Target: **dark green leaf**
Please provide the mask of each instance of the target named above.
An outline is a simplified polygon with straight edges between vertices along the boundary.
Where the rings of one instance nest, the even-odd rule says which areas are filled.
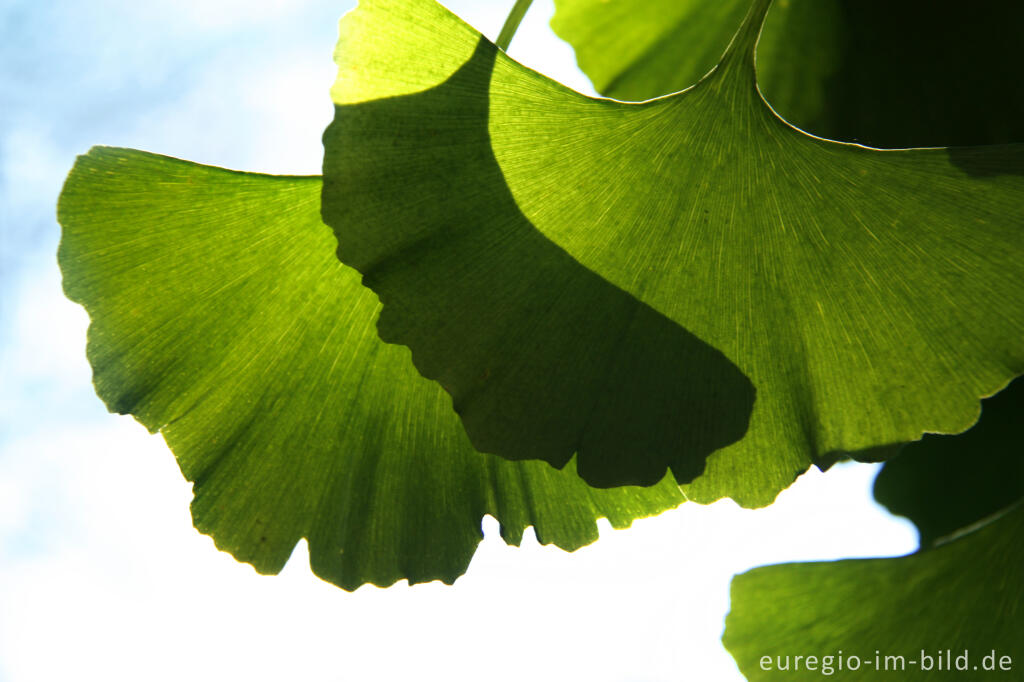
[[[954,0],[778,0],[769,14],[758,47],[759,86],[779,115],[800,128],[830,139],[850,140],[878,147],[896,147],[983,144],[1024,141],[1024,89],[1019,75],[1024,69],[1024,52],[1020,48],[1020,28],[1024,23],[1024,4],[1013,0],[984,0],[968,4]],[[620,99],[641,100],[685,89],[712,67],[728,41],[747,2],[737,0],[558,0],[552,27],[575,48],[579,65],[602,94]]]

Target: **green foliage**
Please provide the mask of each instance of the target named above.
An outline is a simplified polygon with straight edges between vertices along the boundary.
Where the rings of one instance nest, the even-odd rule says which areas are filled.
[[[983,657],[994,650],[997,660],[1009,655],[1012,663],[1010,676],[1005,668],[989,675],[998,679],[1020,679],[1020,647],[1024,637],[1024,621],[1018,616],[1024,604],[1024,506],[1018,505],[997,520],[953,542],[895,559],[864,559],[761,567],[735,577],[731,589],[732,610],[727,618],[723,640],[748,680],[821,680],[823,656],[845,656],[847,672],[851,656],[867,662],[854,675],[834,673],[838,679],[883,679],[887,674],[902,680],[944,680],[985,679]],[[951,650],[951,662],[968,651],[967,672],[947,669],[945,650]],[[921,656],[943,657],[942,669]],[[800,653],[805,659],[800,670],[792,658]],[[807,655],[817,656],[817,662],[808,668]]]
[[[556,0],[556,12],[551,23],[552,29],[574,47],[579,67],[590,79],[595,89],[605,96],[624,101],[646,100],[686,89],[715,67],[750,6],[750,0],[724,0],[717,2],[702,0],[678,0],[674,2],[645,2],[638,0],[607,2],[600,0]]]
[[[236,173],[130,150],[97,148],[78,160],[61,195],[58,214],[65,229],[59,255],[68,297],[84,305],[91,317],[88,352],[98,393],[112,411],[132,414],[151,431],[162,432],[187,479],[195,483],[192,511],[196,528],[212,536],[219,547],[268,574],[281,570],[299,538],[307,537],[314,573],[349,590],[365,583],[452,581],[463,573],[481,537],[480,520],[485,513],[499,519],[506,542],[518,544],[527,525],[534,525],[539,541],[571,550],[597,540],[596,518],[607,517],[616,528],[680,504],[684,498],[670,477],[652,488],[592,489],[577,477],[571,465],[560,472],[540,462],[513,463],[473,452],[441,389],[415,374],[406,349],[380,343],[373,329],[380,304],[333,255],[331,233],[319,220],[320,179]]]
[[[981,419],[969,432],[956,436],[926,436],[886,464],[876,481],[876,497],[894,512],[909,516],[920,529],[922,549],[913,555],[892,559],[863,559],[834,562],[787,564],[758,568],[733,578],[730,612],[723,641],[749,680],[806,680],[822,675],[822,657],[830,655],[835,672],[840,653],[863,660],[863,675],[869,678],[880,662],[901,679],[973,679],[986,670],[983,658],[995,649],[997,662],[1009,656],[1019,679],[1019,657],[1024,628],[1016,615],[1024,605],[1024,465],[1020,445],[1020,417],[1024,403],[1024,381],[1018,380],[1004,392],[984,402]],[[795,669],[794,655],[817,656],[814,668]],[[967,651],[966,670],[956,670],[956,660]],[[933,660],[924,672],[925,656],[944,658],[942,667]],[[996,669],[997,677],[1011,669]],[[953,651],[947,663],[945,650]]]
[[[555,29],[576,47],[580,64],[603,94],[640,103],[583,97],[518,64],[432,0],[365,0],[341,21],[334,121],[325,134],[324,179],[234,173],[134,151],[98,148],[78,160],[60,197],[65,291],[92,316],[88,353],[101,399],[164,436],[194,488],[193,518],[221,547],[266,573],[280,570],[298,539],[308,538],[314,572],[348,590],[367,582],[455,580],[480,540],[480,518],[492,513],[513,545],[532,524],[541,540],[570,550],[594,540],[599,516],[620,527],[690,499],[705,502],[728,496],[747,506],[765,505],[811,463],[825,468],[839,458],[892,459],[876,482],[877,499],[919,525],[923,549],[908,557],[762,567],[736,578],[725,641],[749,679],[780,679],[761,665],[763,655],[916,655],[940,647],[1019,654],[1024,474],[1017,430],[1024,383],[986,401],[980,424],[956,438],[921,434],[961,432],[976,420],[979,401],[1024,372],[1024,93],[1018,84],[1024,61],[1016,36],[1024,4],[993,1],[967,13],[958,2],[806,0],[769,0],[556,0]],[[892,147],[1005,143],[998,146],[881,150],[829,139]],[[783,673],[794,680],[821,676],[820,669]]]
[[[754,46],[768,2],[757,2],[717,68],[686,92],[638,105],[583,97],[513,62],[431,0],[372,0],[342,20],[335,120],[325,135],[323,216],[338,236],[340,259],[359,270],[383,302],[381,338],[409,346],[418,369],[448,389],[476,449],[512,459],[535,456],[560,467],[577,453],[580,475],[593,485],[650,484],[670,468],[691,499],[706,502],[728,496],[747,506],[765,505],[812,463],[825,467],[844,454],[869,461],[926,432],[962,432],[977,418],[978,398],[994,393],[1024,369],[1024,242],[1020,238],[1024,197],[1024,145],[965,149],[876,150],[809,137],[777,117],[755,89]],[[392,61],[384,51],[384,40],[402,45]]]
[[[875,498],[893,513],[908,517],[918,527],[922,547],[926,547],[1011,505],[1024,497],[1024,447],[1021,442],[1021,417],[1024,413],[1024,379],[1018,378],[1007,389],[983,402],[982,416],[974,427],[960,436],[954,437],[929,434],[919,441],[906,446],[898,457],[886,463],[876,479],[874,489]]]
[[[879,147],[906,147],[989,144],[1024,141],[1024,89],[1019,86],[1019,75],[1024,68],[1024,51],[1020,51],[1019,28],[1024,22],[1024,4],[1007,0],[986,0],[969,5],[953,0],[777,0],[768,13],[757,47],[758,86],[775,111],[791,124],[820,136]],[[694,0],[557,0],[553,28],[574,46],[579,64],[602,94],[619,99],[642,100],[686,89],[714,66],[749,2]]]
[[[821,678],[829,655],[829,674],[874,680],[875,651],[917,663],[893,673],[903,679],[960,679],[982,668],[981,656],[996,648],[1019,658],[1019,644],[1024,638],[1013,616],[1021,600],[1020,510],[971,534],[973,528],[1021,499],[1024,489],[1019,423],[1022,385],[1020,381],[985,403],[981,422],[961,437],[927,435],[885,465],[875,484],[876,497],[892,511],[912,518],[921,532],[922,552],[902,559],[785,565],[758,569],[735,579],[725,642],[749,680]],[[890,147],[1017,142],[1024,140],[1024,90],[1017,85],[1024,62],[1017,32],[1024,15],[1021,3],[985,2],[969,7],[953,2],[780,0],[768,15],[757,49],[758,86],[774,109],[788,121],[824,137]],[[702,44],[725,41],[725,23],[673,24],[674,13],[704,7],[701,3],[629,0],[606,4],[597,0],[557,0],[556,30],[576,46],[579,62],[603,94],[642,100],[686,88],[696,72],[709,68]],[[921,651],[937,656],[936,646],[973,650],[970,672],[922,670]],[[1008,237],[1019,245],[1022,202],[1019,198],[1003,207],[1015,227]],[[844,651],[869,662],[858,673],[843,669],[836,659]],[[817,659],[795,671],[793,657],[800,653]],[[627,35],[633,50],[625,60],[619,47]],[[1024,167],[1018,158],[1005,168],[1018,176]],[[971,172],[961,161],[964,150],[950,150],[950,158]],[[923,187],[921,197],[934,198],[936,189]],[[787,670],[779,670],[779,656],[789,656]]]

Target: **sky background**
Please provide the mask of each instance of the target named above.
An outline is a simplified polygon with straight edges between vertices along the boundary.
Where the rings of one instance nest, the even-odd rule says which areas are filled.
[[[95,144],[133,147],[241,170],[288,174],[319,174],[322,132],[334,112],[327,93],[335,74],[331,59],[338,18],[352,3],[314,0],[97,0],[90,2],[0,0],[0,552],[0,682],[71,680],[306,680],[317,681],[586,679],[590,682],[725,681],[742,679],[719,642],[732,574],[769,562],[903,554],[917,548],[913,526],[882,511],[869,496],[876,466],[851,464],[805,475],[767,510],[744,511],[727,500],[707,507],[690,504],[619,532],[602,523],[602,540],[573,554],[539,546],[529,534],[522,549],[506,547],[497,536],[497,523],[487,517],[484,540],[466,576],[450,588],[437,583],[345,592],[313,577],[303,543],[280,577],[264,577],[215,549],[211,540],[193,530],[187,508],[192,494],[164,443],[127,417],[109,415],[93,392],[84,352],[87,314],[63,297],[55,255],[60,233],[54,217],[57,195],[75,156]],[[581,91],[591,92],[569,49],[548,30],[552,0],[537,0],[511,47],[512,57]],[[455,0],[446,4],[493,39],[512,0]]]

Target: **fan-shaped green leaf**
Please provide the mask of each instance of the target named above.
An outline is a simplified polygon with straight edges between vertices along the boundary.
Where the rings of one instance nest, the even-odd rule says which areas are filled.
[[[937,540],[986,517],[1024,497],[1024,378],[1018,378],[1007,389],[982,402],[982,414],[977,424],[965,433],[957,436],[925,435],[922,440],[907,445],[899,456],[886,463],[876,479],[874,489],[875,498],[893,513],[907,517],[918,526],[922,546],[928,546]]]
[[[900,558],[788,564],[757,568],[734,578],[723,642],[748,680],[820,680],[831,675],[838,679],[960,680],[969,679],[1019,679],[1024,640],[1024,590],[1024,506],[1019,505],[980,529],[936,547]]]
[[[281,569],[299,538],[307,537],[314,573],[349,590],[368,582],[453,580],[464,571],[481,537],[480,518],[488,513],[500,520],[505,541],[517,545],[526,526],[534,524],[539,540],[572,550],[597,539],[596,518],[607,517],[616,528],[677,505],[684,499],[670,478],[649,489],[593,490],[569,468],[560,472],[540,462],[514,463],[473,452],[441,388],[416,375],[405,349],[380,343],[373,329],[379,303],[333,255],[334,239],[319,218],[321,179],[237,173],[130,150],[97,148],[77,161],[62,192],[58,212],[64,231],[59,254],[67,296],[85,306],[91,317],[88,350],[97,392],[113,412],[130,413],[150,430],[162,432],[187,478],[194,482],[193,518],[198,529],[213,536],[218,546],[268,574]]]
[[[335,121],[325,134],[324,216],[338,237],[340,258],[360,270],[385,304],[379,327],[384,340],[409,345],[419,370],[448,388],[476,447],[510,458],[543,457],[557,466],[578,452],[579,474],[596,485],[655,481],[668,465],[681,482],[692,478],[711,448],[720,447],[687,494],[704,502],[728,495],[747,505],[765,505],[812,462],[824,465],[846,451],[868,460],[889,445],[918,439],[924,431],[961,432],[978,417],[978,398],[995,393],[1024,368],[1024,146],[880,151],[811,137],[781,121],[757,94],[752,57],[767,1],[759,0],[719,66],[691,90],[647,103],[629,104],[583,97],[517,64],[431,0],[366,0],[342,21]]]

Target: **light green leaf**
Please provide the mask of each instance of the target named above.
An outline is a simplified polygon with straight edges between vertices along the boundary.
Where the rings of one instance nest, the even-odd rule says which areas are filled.
[[[605,96],[628,101],[640,101],[682,90],[696,82],[716,65],[748,9],[751,0],[556,0],[551,26],[555,33],[575,47],[578,67],[589,77],[595,89]]]
[[[778,680],[864,679],[934,680],[1019,679],[1024,647],[1024,618],[1024,506],[1019,505],[980,529],[936,547],[901,558],[786,564],[757,568],[734,578],[723,642],[749,681]],[[995,666],[1009,657],[1010,667],[985,676],[987,655]]]
[[[517,545],[526,527],[534,524],[539,541],[571,550],[597,539],[596,518],[607,517],[615,528],[680,504],[683,498],[670,477],[653,488],[600,491],[585,485],[569,467],[560,472],[541,462],[513,463],[473,452],[441,388],[415,374],[405,349],[380,343],[373,329],[379,306],[376,298],[334,256],[335,239],[319,219],[321,183],[317,177],[279,177],[232,172],[130,150],[97,148],[77,161],[61,195],[58,215],[64,229],[59,255],[67,296],[85,306],[91,317],[88,350],[97,392],[112,411],[131,414],[151,431],[161,431],[194,489],[193,516],[197,529],[213,536],[217,546],[266,574],[280,571],[300,537],[308,539],[312,568],[318,576],[350,590],[364,583],[453,581],[466,567],[481,537],[480,518],[489,513],[500,521],[504,540]]]
[[[790,123],[820,136],[882,147],[986,144],[1024,141],[1024,91],[1018,74],[1024,69],[1024,53],[1019,47],[1024,4],[1011,0],[992,0],[967,6],[957,0],[777,0],[767,17],[757,50],[758,87],[777,112]],[[739,22],[747,0],[557,0],[552,28],[575,48],[578,62],[602,95],[627,100],[641,100],[676,92],[690,86],[714,65]]]
[[[522,67],[430,0],[366,0],[341,23],[335,121],[325,134],[324,217],[338,237],[340,259],[360,270],[385,304],[378,329],[385,340],[408,345],[419,371],[446,386],[476,448],[514,459],[532,455],[560,465],[577,452],[580,475],[593,484],[654,483],[668,466],[682,483],[699,471],[709,451],[720,447],[686,494],[702,502],[728,495],[746,506],[764,505],[813,462],[825,466],[843,452],[868,460],[927,432],[959,432],[974,423],[980,398],[994,393],[1024,369],[1024,146],[881,151],[809,137],[778,118],[756,92],[753,47],[767,2],[760,0],[717,70],[688,91],[640,105],[587,98]]]
[[[957,436],[925,435],[922,440],[907,445],[899,456],[887,462],[875,480],[874,496],[893,513],[908,517],[919,529],[922,546],[928,546],[937,540],[986,517],[1024,497],[1024,431],[1021,420],[1024,415],[1024,378],[1017,378],[1007,389],[982,402],[982,414],[977,424],[965,433]]]

